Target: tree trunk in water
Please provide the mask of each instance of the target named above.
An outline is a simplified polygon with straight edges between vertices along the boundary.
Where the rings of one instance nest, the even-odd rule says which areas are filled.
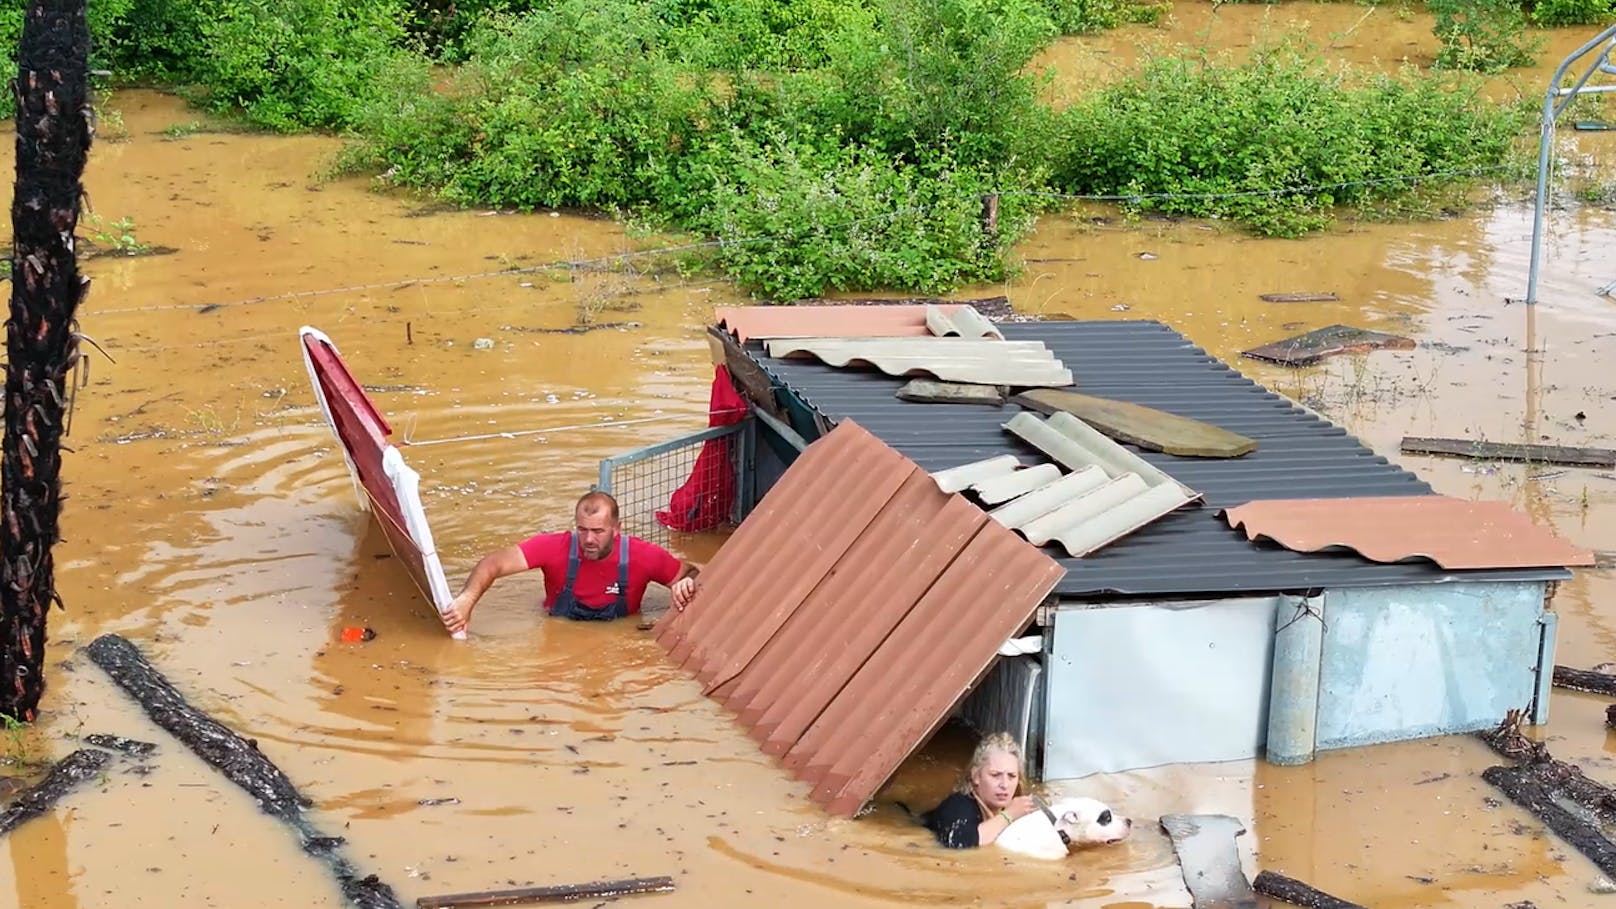
[[[30,0],[18,50],[18,73],[13,87],[17,108],[16,179],[13,206],[12,296],[7,331],[4,438],[0,446],[0,712],[27,723],[35,718],[44,687],[43,670],[47,608],[56,600],[51,549],[58,536],[60,455],[70,371],[79,356],[74,318],[88,283],[78,272],[74,249],[83,171],[93,131],[88,79],[86,0]]]

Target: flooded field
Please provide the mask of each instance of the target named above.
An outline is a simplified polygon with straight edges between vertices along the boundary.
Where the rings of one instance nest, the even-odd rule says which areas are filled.
[[[1247,822],[1248,869],[1273,868],[1373,907],[1601,906],[1594,868],[1476,778],[1493,756],[1467,737],[1332,753],[1298,769],[1243,762],[1111,775],[1053,787],[1107,798],[1139,824],[1129,843],[1049,868],[939,850],[891,804],[940,798],[967,746],[947,733],[909,761],[866,819],[832,821],[630,622],[595,628],[540,619],[538,573],[503,580],[483,599],[466,642],[450,641],[357,503],[342,457],[318,412],[297,345],[299,325],[327,332],[405,441],[453,587],[485,551],[561,523],[605,456],[704,427],[711,368],[703,332],[715,306],[740,301],[730,285],[547,264],[615,255],[634,248],[617,224],[565,215],[426,211],[412,200],[371,194],[364,180],[322,180],[336,141],[207,132],[206,119],[164,94],[119,93],[124,139],[98,143],[86,180],[96,216],[80,233],[106,248],[129,217],[134,239],[175,253],[99,256],[84,265],[95,282],[81,328],[103,348],[76,400],[57,579],[68,609],[51,615],[48,687],[41,723],[3,742],[10,754],[54,759],[89,733],[115,733],[160,743],[143,773],[124,764],[8,838],[0,868],[0,906],[69,909],[109,906],[332,907],[343,905],[325,869],[233,786],[151,724],[79,649],[105,631],[129,636],[200,707],[250,737],[314,799],[317,824],[348,839],[346,856],[394,887],[405,904],[429,894],[645,875],[674,875],[678,892],[637,898],[652,907],[939,905],[1135,907],[1189,905],[1170,847],[1153,822],[1166,811],[1227,812]],[[1019,312],[1047,317],[1160,319],[1267,386],[1316,408],[1447,494],[1508,500],[1583,547],[1616,550],[1616,476],[1609,471],[1503,465],[1398,454],[1403,434],[1611,446],[1616,432],[1616,303],[1594,292],[1616,278],[1616,211],[1570,205],[1552,211],[1540,306],[1524,307],[1531,207],[1508,202],[1425,225],[1352,223],[1305,241],[1259,240],[1222,225],[1124,222],[1100,209],[1049,216],[1022,249],[1027,271],[1007,286],[965,289],[960,296],[1007,293]],[[1267,20],[1307,23],[1322,36],[1359,24],[1348,57],[1424,61],[1435,50],[1426,19],[1355,6],[1180,6],[1167,37],[1239,44]],[[1559,663],[1584,667],[1616,658],[1616,578],[1598,569],[1560,587]],[[1412,336],[1417,350],[1340,357],[1297,371],[1238,357],[1240,350],[1337,322]],[[1556,754],[1616,782],[1602,699],[1556,690],[1547,735]],[[1050,53],[1127,60],[1127,34],[1065,43]],[[1568,151],[1609,165],[1616,133],[1567,135]],[[1562,34],[1524,84],[1534,87],[1581,34]],[[1259,293],[1335,292],[1339,303],[1265,303]],[[704,561],[720,540],[683,541],[686,555]],[[373,627],[374,641],[341,643],[349,626]]]

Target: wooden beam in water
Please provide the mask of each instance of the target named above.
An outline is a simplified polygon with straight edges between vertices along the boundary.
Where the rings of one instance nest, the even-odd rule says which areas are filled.
[[[501,906],[528,903],[573,901],[591,899],[612,899],[626,895],[673,891],[675,887],[672,877],[660,876],[588,883],[460,893],[417,898],[416,909],[469,909],[473,907]]]

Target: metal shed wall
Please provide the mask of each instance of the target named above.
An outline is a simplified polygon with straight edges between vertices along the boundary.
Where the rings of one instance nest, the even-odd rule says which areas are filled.
[[[1545,622],[1543,583],[1515,582],[1326,591],[1317,699],[1316,748],[1322,750],[1473,731],[1495,726],[1511,709],[1540,710],[1536,722],[1546,721],[1547,703],[1537,705],[1541,682],[1552,675],[1553,629]]]

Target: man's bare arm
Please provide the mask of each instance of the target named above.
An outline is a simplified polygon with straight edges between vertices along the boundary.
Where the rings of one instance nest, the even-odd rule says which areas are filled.
[[[488,553],[474,566],[461,592],[452,602],[450,613],[444,617],[447,626],[451,632],[457,633],[465,628],[472,612],[480,598],[495,581],[502,577],[526,570],[527,566],[526,558],[518,546],[511,546]]]

